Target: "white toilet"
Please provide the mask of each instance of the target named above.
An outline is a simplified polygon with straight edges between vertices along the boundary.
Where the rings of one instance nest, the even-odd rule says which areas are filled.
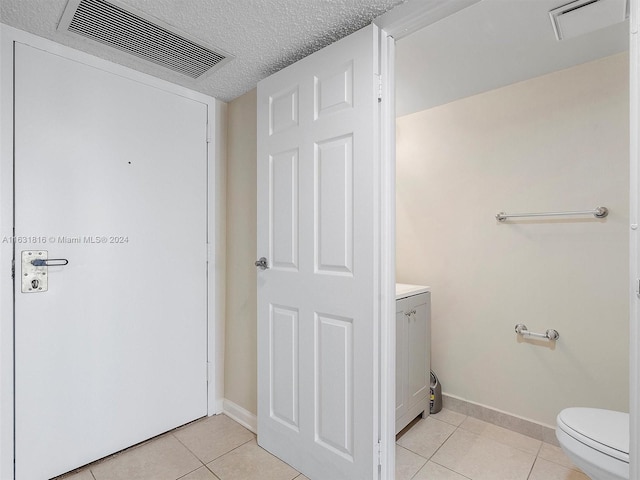
[[[602,409],[573,407],[563,410],[557,417],[556,435],[563,450],[572,461],[578,467],[593,480],[629,480],[629,415],[625,413]]]

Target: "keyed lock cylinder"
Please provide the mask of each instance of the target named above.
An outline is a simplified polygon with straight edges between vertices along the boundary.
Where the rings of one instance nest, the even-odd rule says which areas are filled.
[[[36,293],[48,291],[48,266],[61,266],[69,264],[67,259],[49,259],[47,250],[31,250],[21,252],[21,266],[22,286],[21,291],[24,293]]]

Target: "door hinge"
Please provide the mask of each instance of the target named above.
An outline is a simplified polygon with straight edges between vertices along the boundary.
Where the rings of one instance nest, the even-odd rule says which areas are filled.
[[[376,74],[378,81],[378,91],[377,93],[378,103],[382,102],[383,94],[383,88],[382,75],[378,74]]]
[[[382,466],[382,450],[381,441],[378,441],[377,446],[377,452],[378,466]]]
[[[212,251],[212,245],[211,243],[207,243],[206,246],[206,261],[209,263],[211,260],[213,256]]]
[[[211,379],[211,362],[206,362],[206,380],[207,384],[210,383]]]
[[[212,137],[211,131],[210,124],[211,123],[207,122],[206,127],[206,143],[211,143]]]
[[[11,270],[11,278],[14,279],[15,279],[15,259],[12,259]]]

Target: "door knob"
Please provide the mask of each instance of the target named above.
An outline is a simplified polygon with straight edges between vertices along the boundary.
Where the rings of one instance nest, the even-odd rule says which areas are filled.
[[[267,259],[264,257],[262,257],[255,262],[255,266],[263,270],[265,270],[269,268]]]

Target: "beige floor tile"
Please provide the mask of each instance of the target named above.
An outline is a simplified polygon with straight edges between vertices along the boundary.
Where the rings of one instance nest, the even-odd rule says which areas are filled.
[[[210,463],[206,465],[210,470],[222,480],[292,480],[299,476],[299,472],[258,446],[255,440],[241,446]]]
[[[433,462],[429,461],[418,473],[412,480],[468,480],[468,478]]]
[[[480,420],[468,416],[461,424],[460,428],[471,432],[481,436],[486,437],[509,446],[522,450],[528,453],[537,454],[541,446],[542,442],[533,438],[521,434]]]
[[[171,434],[153,440],[147,443],[117,455],[91,467],[92,472],[96,480],[174,480],[198,468],[203,465],[194,455],[175,438]]]
[[[589,480],[589,477],[577,470],[564,467],[558,464],[539,458],[538,458],[535,463],[528,480]]]
[[[432,461],[474,480],[526,480],[535,460],[535,455],[500,443],[490,438],[478,435],[462,429],[458,429],[433,456]]]
[[[429,417],[427,419],[421,420],[417,423],[397,441],[397,444],[427,459],[429,459],[447,439],[455,431],[456,427]]]
[[[302,475],[299,475],[297,478],[296,476],[294,480],[309,480],[306,476]]]
[[[459,426],[467,417],[466,415],[450,410],[443,408],[441,411],[435,414],[431,414],[431,417],[438,420],[455,426]]]
[[[571,461],[560,447],[555,446],[544,442],[538,455],[541,458],[568,468],[579,470]]]
[[[173,432],[174,436],[181,442],[205,464],[210,462],[256,437],[249,431],[224,415],[217,415],[196,422]]]
[[[53,480],[94,480],[94,477],[88,467],[78,472],[72,474],[68,474],[58,477]]]
[[[184,476],[179,478],[178,480],[219,480],[207,467],[203,466],[202,467]]]
[[[426,459],[400,446],[396,445],[395,454],[396,452],[395,461],[395,480],[410,480],[422,467],[426,463]]]

